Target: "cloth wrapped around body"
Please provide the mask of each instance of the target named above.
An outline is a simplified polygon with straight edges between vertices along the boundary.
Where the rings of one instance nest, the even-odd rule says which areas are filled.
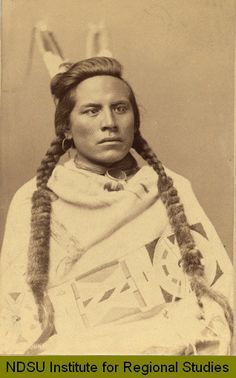
[[[202,297],[203,309],[198,306],[195,294],[190,290],[189,279],[178,264],[181,255],[164,207],[157,190],[158,177],[151,167],[143,166],[124,186],[124,190],[113,192],[104,191],[107,177],[76,168],[72,159],[63,166],[59,165],[55,168],[48,184],[53,196],[51,227],[49,284],[47,294],[54,308],[56,333],[38,348],[39,354],[146,354],[173,355],[196,354],[230,354],[230,331],[222,309],[216,302],[206,296]],[[38,321],[37,310],[31,291],[26,282],[27,258],[30,229],[31,196],[36,187],[34,178],[22,187],[15,195],[9,211],[1,259],[1,313],[0,354],[24,354],[38,338],[42,331]],[[203,256],[202,260],[208,285],[226,296],[232,306],[232,267],[226,252],[213,227],[193,193],[189,181],[167,169],[167,174],[171,176],[177,189],[196,243]]]

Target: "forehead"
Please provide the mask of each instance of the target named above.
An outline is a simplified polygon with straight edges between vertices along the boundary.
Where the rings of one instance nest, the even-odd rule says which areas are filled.
[[[88,103],[99,103],[109,101],[125,100],[129,100],[130,94],[130,90],[126,83],[120,79],[115,77],[109,76],[94,76],[96,77],[89,78],[80,83],[76,88],[75,92],[76,98],[76,102],[80,105]]]

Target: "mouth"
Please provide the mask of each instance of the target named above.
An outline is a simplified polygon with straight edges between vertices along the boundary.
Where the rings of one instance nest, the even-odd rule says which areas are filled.
[[[97,143],[99,144],[108,143],[112,143],[117,142],[115,143],[122,142],[121,138],[115,137],[107,137],[105,138],[104,138]]]

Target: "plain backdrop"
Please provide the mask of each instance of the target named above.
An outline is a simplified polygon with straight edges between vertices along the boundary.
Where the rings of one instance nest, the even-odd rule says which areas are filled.
[[[88,23],[104,20],[110,32],[113,54],[124,66],[125,76],[134,88],[141,111],[142,119],[142,132],[165,165],[189,179],[199,200],[215,227],[232,258],[233,230],[233,114],[234,24],[234,0],[228,0],[3,0],[2,50],[3,54],[2,63],[3,78],[2,83],[1,167],[1,237],[3,232],[7,209],[14,192],[25,182],[32,177],[53,136],[54,105],[49,90],[49,77],[39,52],[35,47],[30,74],[26,77],[26,73],[32,29],[38,21],[43,20],[54,33],[65,55],[73,62],[84,58]]]

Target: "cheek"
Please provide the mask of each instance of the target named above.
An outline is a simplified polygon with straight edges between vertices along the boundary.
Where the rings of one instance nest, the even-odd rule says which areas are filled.
[[[128,120],[127,125],[125,129],[125,133],[126,137],[129,137],[127,138],[132,139],[134,135],[134,118],[132,117],[130,117],[129,122]]]
[[[93,136],[95,133],[95,128],[85,122],[73,122],[71,126],[71,132],[73,137],[84,138]]]

